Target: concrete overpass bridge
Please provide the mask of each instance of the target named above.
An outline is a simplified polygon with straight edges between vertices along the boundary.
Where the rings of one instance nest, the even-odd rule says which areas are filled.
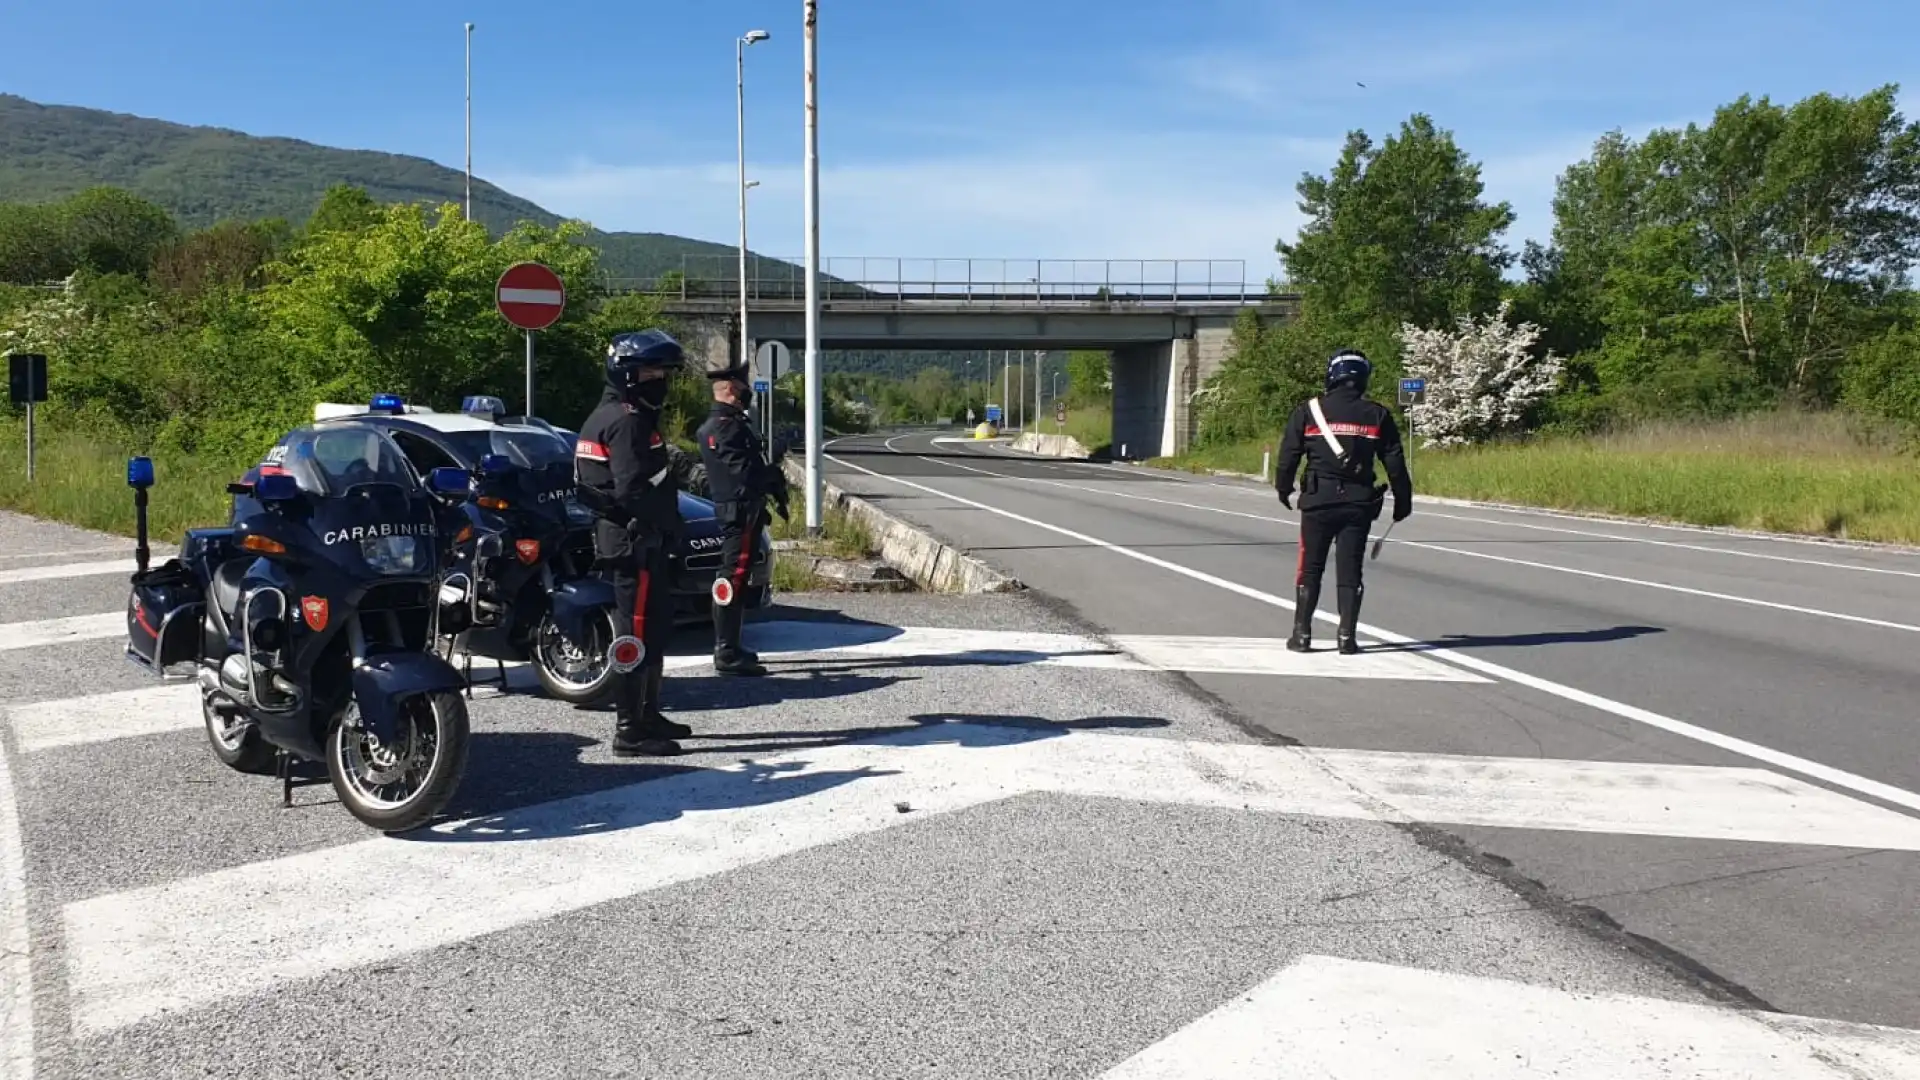
[[[1045,260],[821,259],[819,336],[822,350],[1108,350],[1113,358],[1115,453],[1141,458],[1182,452],[1193,435],[1192,398],[1229,354],[1231,328],[1242,310],[1252,309],[1264,320],[1283,321],[1297,310],[1297,296],[1270,291],[1266,281],[1250,282],[1242,260],[1115,261]],[[653,282],[610,282],[615,290],[648,292],[663,297],[666,311],[685,327],[713,367],[738,360],[741,285],[736,257],[687,256],[681,273]],[[805,277],[802,262],[750,256],[746,292],[750,352],[769,339],[786,342],[799,366],[805,343]],[[786,374],[755,371],[756,379]]]

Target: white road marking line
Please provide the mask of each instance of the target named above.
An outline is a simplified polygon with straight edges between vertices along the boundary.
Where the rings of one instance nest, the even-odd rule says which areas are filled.
[[[0,651],[122,636],[127,632],[126,613],[122,611],[25,622],[0,624]]]
[[[1563,534],[1737,557],[1813,566],[1840,570],[1916,578],[1920,578],[1920,571],[1913,571],[1770,554],[1758,552],[1584,530],[1423,510],[1422,517],[1469,522],[1493,526]]]
[[[866,742],[815,748],[686,773],[432,828],[407,839],[381,836],[70,903],[62,911],[74,1033],[89,1037],[166,1012],[426,950],[957,810],[1036,792],[1364,820],[1399,820],[1429,810],[1483,824],[1772,839],[1920,850],[1920,821],[1759,770],[1312,752],[1267,745],[1190,743],[1130,735],[937,723]],[[243,897],[247,934],[229,933],[235,897]]]
[[[42,552],[19,554],[8,554],[0,555],[0,561],[8,561],[50,557],[54,556],[65,557],[84,555],[125,554],[131,545],[130,541],[128,546],[65,550],[57,552]]]
[[[0,743],[0,942],[4,942],[4,957],[0,957],[0,1080],[31,1080],[35,1069],[30,927],[27,906],[24,847],[9,756]]]
[[[1080,635],[799,621],[748,624],[745,642],[770,661],[804,656],[891,658],[987,666],[1012,665],[1267,676],[1350,678],[1485,683],[1481,676],[1411,654],[1377,653],[1335,659],[1326,653],[1302,655],[1285,651],[1283,639],[1120,636],[1112,644]],[[23,754],[198,728],[204,721],[197,684],[171,683],[0,708]],[[475,659],[471,672],[475,700],[503,697],[498,680],[503,669],[510,692],[537,691],[538,677],[528,662]],[[674,676],[711,670],[710,654],[667,655],[663,669]]]
[[[131,558],[116,560],[80,563],[71,563],[0,571],[0,585],[56,579],[114,574],[131,575],[137,568],[135,560]]]
[[[1920,633],[1920,626],[1706,590],[1550,564],[1424,542],[1387,539],[1390,545],[1435,551],[1702,597],[1890,629]],[[1123,492],[1095,489],[1039,478],[1008,475],[953,462],[927,458],[918,459],[1001,479],[1028,483],[1064,487],[1097,495],[1155,503],[1170,506],[1297,527],[1297,522],[1284,518]]]
[[[1683,1075],[1692,1080],[1848,1080],[1866,1075],[1888,1080],[1920,1079],[1920,1032],[1820,1020],[1618,993],[1591,994],[1509,980],[1313,955],[1301,956],[1269,979],[1102,1074],[1099,1080],[1248,1080],[1310,1076],[1322,1080],[1521,1080],[1550,1076],[1571,1080],[1653,1080]]]
[[[1585,523],[1604,523],[1627,527],[1680,532],[1723,539],[1788,544],[1904,556],[1920,556],[1920,549],[1901,545],[1887,545],[1834,538],[1736,530],[1671,522],[1625,520],[1540,507],[1508,505],[1438,496],[1416,495],[1416,502],[1480,510],[1485,512],[1531,516]]]
[[[1426,647],[1423,642],[1367,624],[1356,624],[1358,632],[1391,644],[1422,645],[1426,655],[1631,720],[1910,809],[1920,812],[1920,794],[1813,761],[1486,661],[1451,649]],[[837,464],[909,488],[1061,535],[1290,612],[1294,609],[1293,601],[1091,536],[833,458]],[[1337,624],[1337,614],[1315,611],[1314,619]]]

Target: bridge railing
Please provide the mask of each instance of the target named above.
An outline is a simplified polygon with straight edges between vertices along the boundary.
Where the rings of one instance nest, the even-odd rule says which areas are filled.
[[[912,303],[1019,305],[1102,304],[1247,304],[1268,295],[1266,281],[1249,282],[1245,260],[1145,260],[931,259],[851,257],[821,259],[819,288],[822,300]],[[653,281],[613,278],[608,283],[614,291],[655,291],[690,301],[739,301],[741,287],[737,255],[685,255],[678,273]],[[805,300],[805,260],[749,255],[746,288],[749,301],[800,302]]]

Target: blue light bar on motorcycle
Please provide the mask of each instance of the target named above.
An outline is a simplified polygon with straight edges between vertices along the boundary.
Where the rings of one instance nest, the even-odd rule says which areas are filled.
[[[370,411],[400,414],[404,412],[405,406],[403,399],[399,395],[382,393],[374,396],[370,405]]]
[[[506,406],[503,400],[495,396],[485,395],[473,395],[463,399],[461,409],[462,413],[484,415],[497,420],[506,413]]]
[[[130,488],[143,489],[153,486],[155,482],[155,469],[151,459],[143,456],[129,458],[127,466],[127,482]]]

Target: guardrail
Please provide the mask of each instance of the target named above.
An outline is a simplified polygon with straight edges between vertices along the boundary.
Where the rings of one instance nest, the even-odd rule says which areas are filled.
[[[1018,304],[1247,304],[1269,296],[1267,282],[1248,282],[1245,260],[1047,260],[864,258],[822,259],[818,289],[823,300],[845,301]],[[616,291],[647,291],[699,302],[739,301],[741,288],[737,256],[686,255],[679,272],[657,280],[609,279],[608,287]],[[804,261],[750,255],[746,284],[748,301],[801,302],[806,298]]]

